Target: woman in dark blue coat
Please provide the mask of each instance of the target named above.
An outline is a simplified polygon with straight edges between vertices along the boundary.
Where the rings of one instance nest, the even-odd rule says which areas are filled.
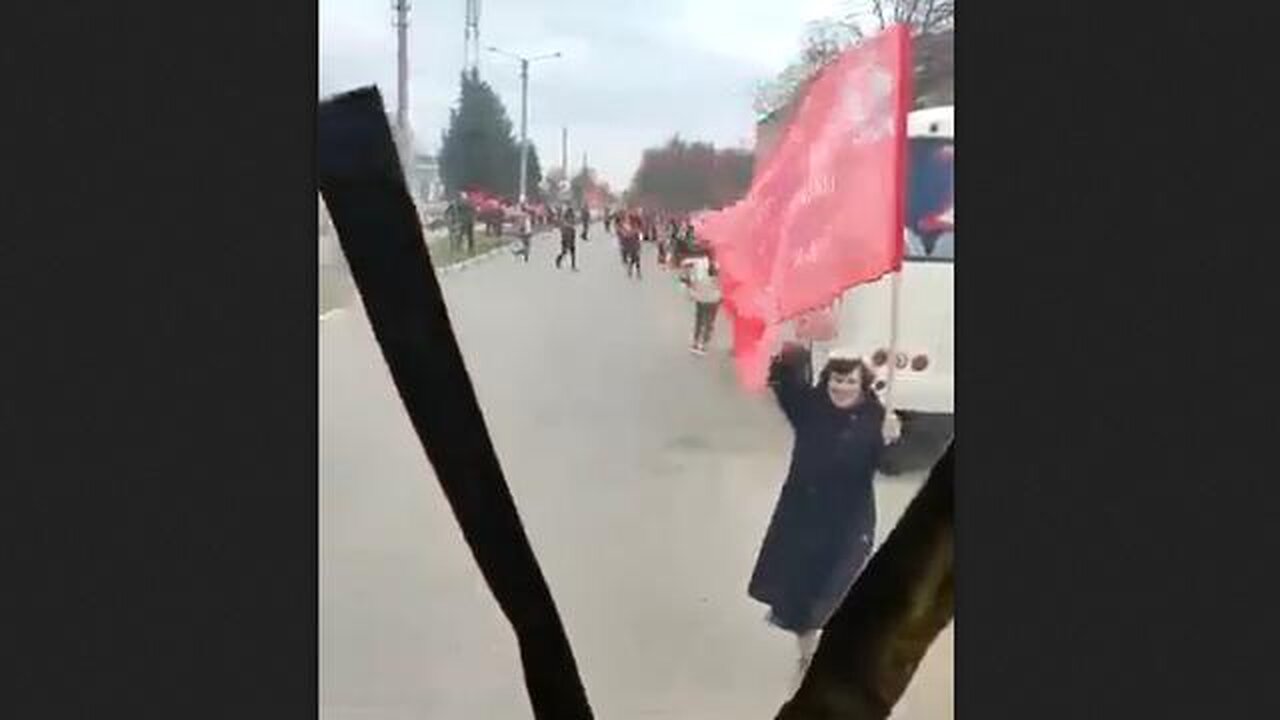
[[[874,539],[876,514],[872,481],[884,446],[885,410],[873,391],[874,373],[858,358],[832,357],[821,371],[816,386],[807,381],[810,358],[807,350],[789,345],[772,363],[769,383],[794,432],[795,439],[789,472],[764,539],[749,586],[749,596],[770,606],[769,622],[798,636],[802,672],[816,646],[816,634],[834,611],[870,555]]]

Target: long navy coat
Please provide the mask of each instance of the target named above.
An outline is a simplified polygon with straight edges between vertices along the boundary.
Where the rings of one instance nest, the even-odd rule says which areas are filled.
[[[790,468],[765,536],[749,586],[749,595],[771,607],[770,622],[797,634],[821,628],[842,599],[870,555],[876,527],[873,479],[884,444],[882,431],[885,410],[874,397],[867,397],[852,409],[840,410],[832,404],[824,387],[812,387],[805,380],[809,360],[808,353],[794,353],[775,359],[769,382],[796,435]]]

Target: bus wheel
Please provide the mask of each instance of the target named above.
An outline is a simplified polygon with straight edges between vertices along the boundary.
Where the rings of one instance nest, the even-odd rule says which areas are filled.
[[[928,470],[941,456],[954,433],[953,415],[901,412],[902,434],[898,441],[885,448],[879,468],[882,475],[893,476]]]

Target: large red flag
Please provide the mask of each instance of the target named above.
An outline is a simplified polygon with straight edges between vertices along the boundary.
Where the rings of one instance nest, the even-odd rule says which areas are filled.
[[[697,232],[715,248],[726,308],[733,319],[735,352],[741,381],[751,390],[764,387],[773,334],[779,324],[816,308],[825,307],[847,289],[901,268],[903,250],[904,188],[906,161],[906,117],[911,96],[908,29],[898,24],[848,50],[824,68],[810,84],[778,144],[758,169],[746,198],[731,207],[698,218]]]

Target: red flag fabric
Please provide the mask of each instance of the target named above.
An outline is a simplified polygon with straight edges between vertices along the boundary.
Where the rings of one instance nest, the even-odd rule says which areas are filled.
[[[745,198],[729,208],[698,217],[694,228],[715,250],[726,311],[733,317],[734,351],[741,382],[750,390],[764,388],[770,351],[780,323],[829,304],[848,288],[874,280],[901,267],[903,251],[904,189],[906,162],[906,118],[911,97],[909,31],[899,24],[848,50],[827,65],[811,83],[777,145],[759,169]]]
[[[482,213],[500,211],[504,208],[501,200],[495,196],[482,189],[471,189],[469,190],[464,190],[460,193],[463,199],[470,204],[478,212]]]

